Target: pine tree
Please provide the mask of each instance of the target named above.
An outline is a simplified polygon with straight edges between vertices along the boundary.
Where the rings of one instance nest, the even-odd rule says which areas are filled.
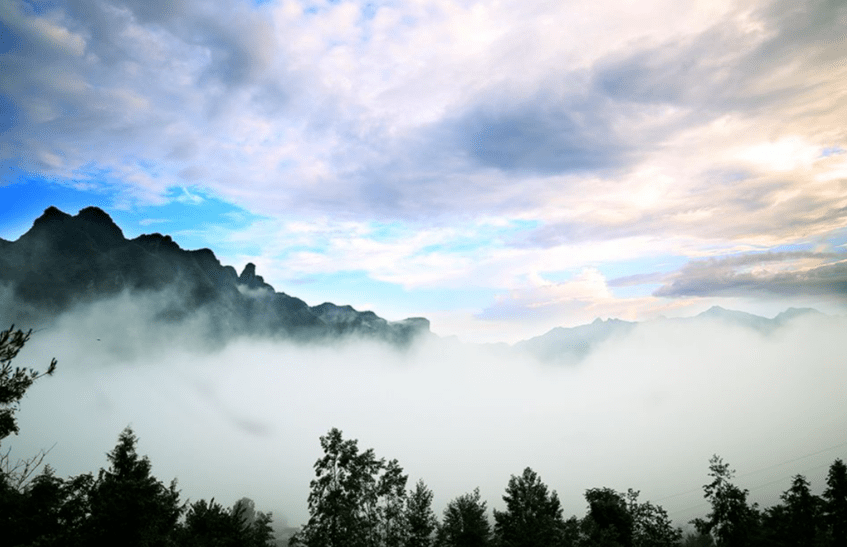
[[[432,509],[433,492],[426,487],[423,481],[419,479],[414,490],[410,491],[406,503],[406,520],[408,528],[408,536],[406,542],[406,547],[432,547],[433,537],[438,526],[438,521]]]
[[[827,487],[823,494],[825,516],[831,539],[831,544],[835,546],[842,546],[847,545],[847,467],[841,459],[836,459],[830,467],[826,481]]]
[[[782,540],[784,544],[793,547],[802,547],[814,545],[818,532],[821,501],[818,497],[811,494],[809,483],[803,475],[796,475],[793,479],[791,488],[781,495],[785,507],[784,516],[785,529]]]
[[[128,426],[119,436],[118,444],[108,455],[110,466],[108,470],[101,470],[91,493],[91,513],[88,530],[91,541],[101,545],[146,546],[170,544],[183,508],[180,504],[175,480],[167,488],[151,474],[151,463],[147,457],[140,457],[136,451],[137,437]]]

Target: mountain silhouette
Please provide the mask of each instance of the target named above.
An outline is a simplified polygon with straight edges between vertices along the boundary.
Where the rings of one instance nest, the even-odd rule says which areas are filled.
[[[573,364],[582,360],[598,347],[608,341],[625,336],[640,326],[654,321],[687,324],[694,326],[704,326],[708,323],[717,323],[736,327],[755,332],[762,335],[769,335],[784,326],[790,321],[798,317],[825,316],[820,312],[811,308],[790,308],[771,319],[744,312],[726,309],[719,306],[714,306],[694,317],[672,318],[660,318],[645,322],[631,322],[618,319],[595,319],[592,323],[573,327],[556,327],[542,335],[518,342],[513,345],[514,350],[528,353],[545,362],[565,364]]]
[[[255,265],[249,262],[239,276],[234,267],[222,265],[210,249],[184,250],[169,236],[155,233],[128,239],[107,213],[97,207],[86,207],[73,216],[50,206],[34,223],[32,228],[15,241],[0,240],[0,283],[11,290],[14,309],[0,311],[10,315],[3,320],[26,323],[51,317],[77,306],[125,293],[141,297],[168,290],[167,305],[155,315],[158,321],[177,323],[203,314],[209,319],[210,335],[219,339],[239,335],[267,335],[305,341],[323,340],[355,335],[406,346],[417,336],[429,332],[429,322],[422,317],[390,322],[369,311],[358,311],[350,307],[327,303],[311,307],[298,298],[277,291],[256,273]]]

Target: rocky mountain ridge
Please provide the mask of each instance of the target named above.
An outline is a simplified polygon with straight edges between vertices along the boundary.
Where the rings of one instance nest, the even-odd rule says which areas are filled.
[[[25,324],[67,311],[77,306],[128,291],[136,296],[169,291],[167,304],[156,313],[156,320],[178,323],[201,314],[208,318],[209,335],[224,338],[243,334],[276,336],[303,341],[325,340],[356,335],[404,346],[420,335],[429,333],[429,322],[422,317],[390,322],[369,311],[357,311],[351,307],[325,303],[311,307],[298,298],[277,291],[256,273],[255,264],[247,264],[239,275],[232,266],[222,265],[210,249],[184,250],[169,236],[155,233],[128,239],[107,213],[97,207],[86,207],[73,216],[51,206],[33,224],[32,228],[15,241],[0,240],[0,286],[5,285],[13,294],[14,309],[0,310],[0,320]]]

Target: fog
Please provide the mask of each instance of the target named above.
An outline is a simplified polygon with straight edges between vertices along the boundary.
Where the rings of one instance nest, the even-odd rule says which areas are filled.
[[[38,380],[23,400],[18,414],[21,433],[3,441],[15,458],[53,447],[45,460],[63,477],[100,469],[123,428],[130,424],[139,438],[138,452],[150,457],[155,475],[165,483],[176,477],[183,499],[213,498],[228,505],[244,495],[254,499],[259,510],[273,511],[276,524],[295,526],[308,520],[307,498],[315,460],[321,456],[319,437],[335,426],[380,457],[398,460],[409,476],[409,487],[422,478],[435,493],[434,508],[439,515],[449,500],[478,486],[489,508],[503,508],[501,497],[510,476],[530,465],[562,499],[566,516],[585,514],[584,490],[595,487],[636,488],[644,499],[663,505],[679,526],[709,510],[702,497],[709,457],[717,452],[738,471],[737,485],[750,489],[752,499],[766,506],[776,503],[795,473],[805,473],[819,493],[829,464],[837,457],[847,458],[845,387],[847,383],[847,321],[841,317],[800,316],[771,335],[707,320],[692,322],[657,321],[640,325],[627,336],[604,343],[574,366],[543,364],[503,346],[475,346],[431,337],[404,351],[360,340],[316,347],[249,338],[210,343],[192,334],[203,330],[201,322],[151,326],[158,303],[123,295],[34,326],[33,337],[13,364],[44,369],[54,355],[60,363],[55,376]]]

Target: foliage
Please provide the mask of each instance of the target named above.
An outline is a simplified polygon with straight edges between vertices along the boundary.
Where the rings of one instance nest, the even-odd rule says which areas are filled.
[[[688,533],[680,543],[681,547],[714,547],[714,540],[710,534],[696,533],[698,534]]]
[[[356,440],[344,440],[340,430],[334,428],[319,439],[325,455],[314,464],[316,478],[310,482],[311,492],[308,499],[310,518],[302,530],[291,539],[290,544],[311,547],[369,547],[379,545],[402,545],[405,541],[404,507],[405,503],[405,487],[407,479],[396,460],[386,463],[384,459],[377,459],[371,448],[360,453]]]
[[[841,459],[836,459],[830,467],[826,481],[827,487],[823,494],[824,504],[823,509],[832,544],[842,546],[847,544],[847,467]]]
[[[25,333],[21,330],[15,331],[13,324],[8,330],[0,331],[0,441],[10,435],[19,431],[14,416],[18,403],[30,386],[39,378],[45,375],[52,375],[56,368],[57,363],[55,359],[52,360],[46,372],[40,373],[32,369],[17,367],[13,369],[11,362],[30,338],[31,330]]]
[[[550,493],[547,487],[533,470],[527,466],[520,477],[512,475],[508,483],[503,499],[506,503],[506,511],[494,510],[494,531],[499,544],[504,547],[551,547],[564,544],[564,524],[561,505],[556,492]]]
[[[673,526],[664,508],[648,502],[638,503],[639,491],[629,489],[626,495],[628,509],[633,521],[633,547],[667,547],[678,545],[682,538],[682,531]]]
[[[630,512],[624,495],[609,488],[595,488],[586,491],[585,498],[589,505],[588,513],[582,522],[582,531],[589,545],[595,546],[624,547],[633,547],[633,518]]]
[[[791,488],[781,495],[785,508],[784,516],[782,522],[784,530],[782,529],[783,543],[788,546],[797,547],[814,545],[818,534],[818,517],[821,507],[821,499],[811,493],[809,483],[803,475],[796,475],[793,479]]]
[[[110,463],[109,470],[101,470],[91,493],[91,516],[89,520],[89,531],[92,541],[102,545],[165,545],[170,543],[178,520],[184,508],[180,503],[175,479],[168,488],[151,474],[151,464],[147,456],[139,457],[136,451],[137,437],[128,426],[120,435],[116,446],[107,456]]]
[[[244,530],[244,544],[248,546],[254,546],[259,547],[275,545],[273,530],[270,523],[272,522],[272,514],[256,511],[255,502],[249,498],[243,497],[235,503],[230,512],[237,520],[241,525]]]
[[[269,517],[260,512],[256,514],[253,502],[246,497],[236,503],[231,510],[227,510],[213,499],[208,503],[204,500],[200,500],[190,505],[186,514],[184,525],[180,531],[180,545],[184,547],[263,547],[273,545],[272,534],[269,524]]]
[[[431,547],[434,535],[438,526],[438,520],[432,509],[433,492],[427,488],[423,481],[419,480],[416,484],[415,489],[408,493],[405,510],[408,533],[405,547]]]
[[[452,500],[444,510],[442,522],[438,529],[436,543],[437,547],[487,547],[491,542],[491,531],[490,524],[486,516],[486,503],[480,500],[479,488],[476,488],[472,493],[462,495]]]
[[[743,547],[750,544],[755,534],[758,518],[758,513],[755,505],[751,507],[747,504],[748,490],[742,490],[730,482],[734,475],[734,471],[719,456],[715,455],[710,459],[709,471],[708,475],[712,478],[712,482],[704,486],[704,497],[711,503],[712,511],[708,514],[706,519],[695,519],[693,523],[700,534],[712,534],[718,547],[730,546],[735,547]]]

